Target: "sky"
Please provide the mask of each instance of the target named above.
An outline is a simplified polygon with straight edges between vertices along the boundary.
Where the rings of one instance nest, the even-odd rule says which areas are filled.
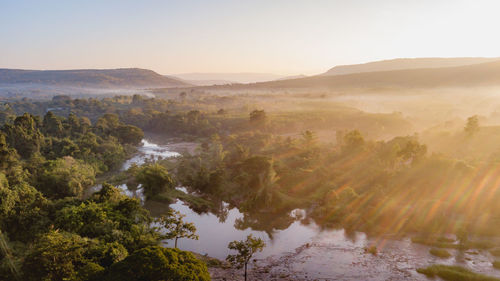
[[[403,57],[500,57],[500,36],[498,36],[500,1],[496,0],[329,0],[197,0],[143,0],[139,1],[119,0],[30,0],[0,0],[0,68],[45,69],[113,68],[136,67],[151,69],[162,74],[201,72],[219,73],[224,72],[255,72],[288,75],[304,74],[309,75],[321,73],[336,65],[349,64]]]

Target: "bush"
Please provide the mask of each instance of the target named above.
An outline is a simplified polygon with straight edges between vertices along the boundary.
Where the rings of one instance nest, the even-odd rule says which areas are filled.
[[[443,237],[439,237],[435,240],[438,242],[443,243],[451,243],[455,242],[455,239],[453,239],[442,236]]]
[[[142,184],[144,191],[144,193],[148,199],[156,195],[166,191],[175,187],[175,183],[173,179],[168,172],[166,168],[158,164],[145,164],[139,168],[135,176],[136,182]]]
[[[410,240],[414,243],[416,243],[434,247],[441,248],[457,248],[460,246],[457,244],[455,244],[447,242],[440,242],[436,240],[428,238],[420,237],[414,237]]]
[[[500,255],[500,249],[493,249],[495,250],[491,250],[490,253],[494,256],[499,257]]]
[[[489,249],[494,247],[493,243],[489,241],[468,241],[462,244],[458,244],[447,242],[441,238],[436,239],[423,237],[415,237],[411,238],[411,242],[438,248],[448,248],[455,249],[459,248],[466,249]]]
[[[493,277],[480,274],[471,271],[465,268],[458,266],[437,265],[433,265],[426,268],[420,268],[416,271],[429,277],[433,277],[437,276],[445,280],[454,281],[500,281],[500,279]]]
[[[494,268],[499,269],[500,269],[500,261],[494,261],[492,264]]]
[[[436,249],[432,248],[434,249],[430,249],[430,251],[429,251],[431,255],[436,256],[442,258],[448,258],[452,256],[447,250],[441,249]]]
[[[190,280],[197,281],[202,281],[211,280],[205,263],[199,260],[191,253],[177,249],[169,248],[165,248],[158,246],[151,246],[136,251],[123,260],[112,265],[108,271],[104,280],[139,281],[159,280],[172,281],[186,281]]]
[[[369,253],[373,255],[377,255],[378,251],[376,246],[371,246],[369,247],[365,247],[364,249],[365,253]]]

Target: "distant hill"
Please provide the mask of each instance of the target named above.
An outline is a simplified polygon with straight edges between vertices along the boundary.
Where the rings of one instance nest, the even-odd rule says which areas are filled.
[[[195,85],[197,81],[210,81],[229,82],[222,84],[239,83],[253,83],[260,82],[271,81],[279,79],[283,77],[283,75],[272,74],[266,73],[253,73],[247,72],[249,73],[195,73],[173,74],[168,76],[170,76],[179,78],[186,81],[193,81]],[[214,84],[221,84],[219,83],[211,83]]]
[[[237,83],[233,81],[221,80],[185,80],[178,77],[173,76],[169,75],[164,75],[167,77],[168,77],[187,83],[196,86],[204,86],[221,85],[234,84]]]
[[[138,88],[161,87],[165,88],[172,87],[183,87],[192,86],[191,84],[169,77],[163,76],[153,71],[144,69],[134,68],[125,68],[123,69],[104,69],[60,70],[30,70],[8,69],[0,69],[0,84],[36,84],[56,86],[88,87],[101,88]]]
[[[277,79],[276,80],[276,81],[287,80],[291,79],[306,78],[307,76],[302,74],[298,74],[300,75],[288,76]]]
[[[362,64],[344,65],[336,66],[321,75],[325,76],[330,75],[341,75],[357,73],[381,71],[427,68],[437,68],[461,66],[491,62],[500,60],[500,58],[480,58],[464,57],[462,58],[403,58],[371,62]]]
[[[312,89],[333,90],[354,89],[417,88],[462,87],[500,86],[500,61],[462,66],[437,68],[411,69],[357,73],[353,74],[324,76],[316,76],[304,78],[241,85],[223,86],[217,86],[209,87],[210,89],[219,90],[252,89],[252,90],[275,89]]]

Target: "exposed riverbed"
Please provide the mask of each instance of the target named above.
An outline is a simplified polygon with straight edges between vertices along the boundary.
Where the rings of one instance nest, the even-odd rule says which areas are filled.
[[[226,220],[221,220],[214,214],[197,214],[179,200],[170,207],[186,215],[185,221],[194,222],[200,240],[179,239],[178,248],[212,256],[224,260],[228,253],[227,244],[234,240],[243,240],[250,233],[265,240],[267,247],[255,257],[254,269],[250,275],[251,280],[275,279],[280,280],[428,280],[425,276],[416,272],[416,268],[438,263],[451,265],[455,264],[463,266],[480,273],[500,277],[500,271],[493,268],[491,262],[495,259],[486,251],[472,251],[462,252],[451,249],[452,257],[446,259],[435,257],[429,254],[430,247],[413,243],[408,239],[393,239],[389,237],[369,237],[362,232],[346,233],[343,229],[333,230],[325,230],[313,223],[305,224],[300,220],[303,210],[295,210],[291,215],[298,218],[284,230],[277,230],[272,233],[272,240],[266,232],[249,229],[237,229],[234,224],[244,216],[235,208],[228,210]],[[133,157],[124,163],[122,169],[126,170],[134,163],[139,165],[149,161],[155,161],[162,158],[177,157],[184,151],[193,151],[194,143],[179,143],[160,145],[144,140],[143,145]],[[237,280],[241,275],[239,270],[210,269],[214,280]],[[159,213],[169,207],[157,202],[145,202],[145,206],[154,214]],[[129,196],[138,197],[144,202],[141,190],[129,191],[125,185],[118,186]],[[378,255],[366,254],[364,249],[369,246],[377,246]],[[170,240],[165,242],[167,246],[173,245]],[[187,192],[183,187],[177,188]]]

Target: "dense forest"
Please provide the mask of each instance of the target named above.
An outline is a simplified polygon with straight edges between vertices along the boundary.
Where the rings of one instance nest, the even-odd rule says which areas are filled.
[[[246,97],[190,96],[184,92],[170,99],[152,98],[137,95],[98,99],[77,99],[61,96],[46,101],[14,100],[5,102],[0,114],[3,125],[0,134],[1,164],[0,184],[1,200],[0,224],[2,239],[2,277],[6,279],[31,280],[117,280],[157,280],[170,275],[166,280],[206,280],[210,279],[205,263],[190,253],[160,246],[162,240],[181,237],[196,238],[194,226],[186,228],[193,234],[182,236],[158,230],[158,225],[169,227],[179,214],[170,211],[154,219],[137,199],[127,197],[110,184],[126,183],[129,189],[136,190],[140,184],[147,200],[168,205],[180,199],[198,213],[211,212],[224,221],[229,209],[236,208],[245,216],[237,220],[235,228],[265,231],[271,238],[276,230],[285,229],[298,220],[305,224],[314,223],[324,228],[343,228],[347,231],[363,231],[371,235],[413,236],[415,243],[455,248],[457,244],[442,242],[442,235],[455,234],[463,249],[499,247],[491,243],[474,241],[475,235],[500,235],[500,192],[494,179],[498,172],[498,157],[487,152],[499,138],[494,128],[482,127],[477,116],[471,116],[457,131],[444,133],[435,128],[425,131],[422,137],[412,133],[411,123],[400,114],[373,114],[338,105],[326,104],[323,111],[316,98],[285,100],[286,108],[263,108]],[[145,135],[194,141],[199,145],[194,153],[184,153],[180,157],[135,165],[121,172],[116,168],[134,153]],[[100,191],[84,197],[84,192],[97,183],[103,184]],[[291,213],[295,209],[305,210],[301,217]],[[177,185],[186,186],[188,193],[175,189]]]
[[[18,116],[3,125],[0,134],[1,165],[0,178],[0,203],[1,255],[0,280],[118,280],[159,280],[168,277],[172,280],[209,280],[206,266],[190,253],[159,246],[164,235],[152,226],[153,219],[137,200],[123,195],[117,188],[104,183],[101,190],[85,198],[84,191],[96,183],[96,178],[111,172],[129,156],[143,137],[143,131],[135,126],[123,124],[115,114],[104,114],[92,124],[88,118],[71,114],[66,118],[54,115],[50,110],[42,118],[28,113]]]

